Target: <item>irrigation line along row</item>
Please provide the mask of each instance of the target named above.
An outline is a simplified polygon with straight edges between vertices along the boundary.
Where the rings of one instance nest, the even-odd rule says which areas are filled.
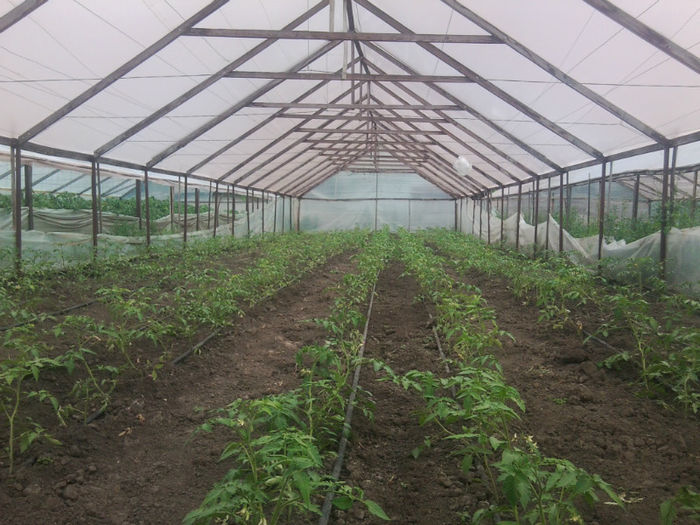
[[[451,371],[442,347],[437,329],[435,323],[433,316],[428,312],[432,327],[432,331],[434,335],[440,357],[445,366],[445,370],[448,376],[451,375]],[[453,398],[457,397],[454,385],[451,388],[451,393]]]
[[[75,305],[53,312],[46,314],[40,314],[47,317],[51,317],[64,314],[74,310],[89,306],[97,302],[99,299],[94,299]],[[31,319],[15,323],[11,325],[0,327],[0,332],[23,326],[34,322],[39,320],[40,316],[34,315],[35,316]]]
[[[351,429],[351,422],[359,381],[361,370],[361,363],[366,345],[369,324],[371,316],[376,289],[376,285],[379,274],[377,274],[370,297],[370,298],[362,340],[358,355],[359,362],[355,369],[354,373],[352,386],[348,401],[342,432],[335,463],[332,472],[332,477],[335,482],[339,479],[350,433]],[[327,494],[322,507],[321,517],[319,520],[319,525],[327,525],[329,522],[334,493],[331,489]]]

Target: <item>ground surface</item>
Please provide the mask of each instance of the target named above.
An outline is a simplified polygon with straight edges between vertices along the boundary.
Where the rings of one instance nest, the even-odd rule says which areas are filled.
[[[115,402],[106,416],[85,427],[75,423],[55,434],[65,445],[25,455],[15,477],[8,478],[6,466],[0,466],[0,524],[142,524],[179,523],[226,471],[216,462],[226,438],[221,434],[192,436],[193,431],[205,418],[204,410],[223,406],[238,397],[255,397],[286,390],[298,384],[293,358],[298,347],[324,339],[324,333],[308,320],[328,314],[333,298],[332,286],[355,267],[347,255],[334,258],[311,275],[248,312],[234,326],[180,366],[166,368],[156,380],[137,378],[119,388]],[[498,325],[516,338],[496,351],[509,383],[518,388],[528,408],[516,431],[533,436],[544,454],[565,458],[609,481],[631,501],[626,512],[602,504],[587,512],[587,522],[600,524],[657,524],[658,505],[683,485],[700,486],[700,430],[697,419],[686,418],[638,395],[638,389],[612,372],[598,370],[594,364],[610,352],[603,347],[582,345],[578,333],[555,330],[537,322],[538,310],[516,299],[501,280],[474,272],[454,277],[480,287],[488,304],[496,310]],[[376,405],[374,422],[355,412],[353,434],[342,476],[380,504],[396,523],[439,525],[461,523],[460,512],[472,513],[490,498],[476,476],[459,472],[448,443],[437,443],[414,459],[412,453],[429,431],[416,423],[421,400],[390,383],[378,381],[370,367],[364,367],[360,386],[372,392]],[[399,373],[415,368],[441,373],[427,305],[413,300],[420,292],[414,278],[402,275],[404,267],[393,262],[380,275],[365,356],[384,360]],[[358,505],[348,512],[334,514],[332,523],[347,525],[381,523]]]
[[[297,384],[294,361],[296,349],[323,337],[323,331],[307,320],[327,315],[332,301],[332,288],[345,273],[353,271],[354,266],[346,254],[332,259],[299,284],[289,287],[256,307],[234,325],[232,329],[207,345],[200,356],[191,357],[182,365],[167,368],[156,381],[148,378],[133,381],[118,390],[114,402],[106,416],[85,427],[74,424],[54,434],[65,446],[43,450],[39,449],[18,468],[14,477],[8,479],[5,467],[0,466],[0,524],[142,524],[179,523],[188,511],[198,506],[207,492],[227,470],[216,462],[226,440],[222,434],[192,436],[192,432],[206,419],[206,410],[224,406],[238,397],[255,397],[287,390]]]

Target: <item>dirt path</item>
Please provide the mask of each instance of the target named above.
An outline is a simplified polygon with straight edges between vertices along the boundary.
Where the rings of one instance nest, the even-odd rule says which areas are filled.
[[[640,396],[638,387],[627,383],[613,372],[598,369],[595,364],[609,355],[609,350],[593,344],[583,346],[580,337],[574,332],[551,329],[537,322],[539,313],[537,307],[524,304],[514,297],[503,280],[473,271],[464,276],[464,281],[479,287],[489,306],[495,308],[499,327],[510,332],[515,338],[515,342],[508,341],[497,354],[509,383],[519,390],[527,406],[526,414],[517,431],[533,436],[545,454],[568,459],[592,473],[597,473],[632,500],[625,512],[609,505],[597,505],[588,518],[600,524],[626,523],[657,525],[660,502],[670,497],[683,485],[700,486],[700,425],[697,420],[664,408],[654,401]]]
[[[201,435],[191,440],[191,432],[206,419],[206,413],[198,410],[224,406],[238,397],[254,397],[286,390],[297,385],[294,363],[295,351],[305,344],[323,339],[325,333],[308,320],[327,315],[332,301],[332,288],[346,272],[354,271],[354,264],[346,254],[334,258],[298,284],[288,288],[253,309],[226,334],[212,341],[201,355],[190,358],[183,366],[165,368],[156,382],[146,377],[121,389],[107,416],[85,427],[74,425],[56,435],[65,445],[41,451],[18,469],[14,479],[6,479],[6,466],[0,466],[3,473],[0,488],[0,522],[4,524],[134,524],[179,523],[188,511],[198,506],[205,494],[226,470],[217,460],[225,441],[224,434]]]
[[[427,430],[419,426],[415,412],[423,405],[422,399],[391,383],[378,381],[371,367],[363,367],[360,385],[371,392],[376,405],[374,423],[357,411],[352,423],[352,439],[341,478],[363,489],[366,497],[378,502],[395,523],[407,524],[418,523],[445,524],[459,523],[458,510],[466,505],[473,496],[466,493],[455,461],[449,457],[449,450],[444,443],[437,443],[433,448],[426,450],[415,460],[410,451],[423,444]],[[380,274],[373,311],[370,322],[365,356],[382,360],[400,374],[412,369],[439,371],[438,351],[428,324],[429,319],[425,304],[413,302],[420,290],[413,277],[400,277],[404,266],[393,262]],[[337,513],[331,523],[342,525],[385,523],[357,505],[347,513]]]

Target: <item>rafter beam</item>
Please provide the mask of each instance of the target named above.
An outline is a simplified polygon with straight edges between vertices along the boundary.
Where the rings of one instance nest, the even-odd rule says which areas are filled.
[[[412,76],[397,74],[377,74],[347,73],[344,75],[340,73],[316,72],[285,72],[263,71],[231,71],[224,76],[228,78],[263,79],[304,80],[356,81],[381,81],[422,82],[457,83],[472,83],[473,81],[463,76],[455,75],[418,75]]]
[[[373,106],[369,109],[366,105],[354,103],[333,104],[329,103],[303,103],[281,102],[254,102],[249,104],[249,107],[268,108],[313,109],[322,109],[326,110],[335,109],[360,109],[364,110],[371,109],[420,110],[434,111],[434,110],[457,111],[463,108],[458,105],[435,105],[431,104],[419,105],[411,105],[407,106],[394,104],[384,104],[380,106]]]
[[[13,8],[0,18],[0,33],[4,32],[4,31],[48,1],[49,0],[25,0],[20,4]]]
[[[421,117],[392,117],[375,114],[372,116],[348,116],[326,115],[316,115],[311,118],[311,120],[323,120],[342,121],[346,120],[355,121],[375,121],[398,122],[414,122],[423,123],[428,122],[449,123],[448,119],[440,117],[439,118]],[[285,113],[276,116],[279,118],[305,119],[311,116],[308,114],[292,114]]]
[[[501,43],[499,39],[490,35],[423,34],[410,34],[396,33],[324,31],[279,30],[243,29],[219,28],[193,28],[184,35],[188,36],[267,39],[314,40],[339,41],[355,41],[408,42],[424,42],[470,44],[496,44]]]
[[[114,138],[96,149],[95,156],[100,157],[117,146],[163,117],[212,85],[222,79],[225,75],[241,66],[275,43],[275,39],[269,39],[260,43],[210,76],[170,102],[166,104]],[[323,0],[288,24],[284,29],[292,29],[305,22],[327,6],[329,0]]]
[[[24,142],[29,141],[118,80],[164,48],[193,26],[210,15],[229,1],[227,0],[214,0],[205,7],[154,43],[93,85],[78,96],[70,101],[19,136],[18,141],[20,148]]]
[[[560,69],[537,54],[466,7],[457,0],[441,0],[447,5],[463,16],[489,33],[497,37],[514,50],[571,88],[618,118],[654,140],[655,142],[663,144],[667,142],[666,137],[586,86],[580,83]]]
[[[700,73],[700,58],[680,46],[674,42],[638,20],[626,12],[607,0],[582,0],[592,7],[653,46],[685,65],[697,73]]]
[[[152,158],[147,164],[147,168],[151,168],[193,141],[203,134],[229,118],[236,113],[245,107],[249,106],[253,101],[262,96],[284,82],[283,80],[274,80],[269,82],[226,110],[182,138]],[[330,42],[314,52],[293,66],[289,71],[297,71],[307,66],[337,46],[338,42]]]
[[[420,42],[416,44],[421,47],[444,63],[471,79],[484,89],[527,116],[537,123],[592,157],[602,159],[604,154],[563,128],[478,74],[433,44]],[[412,34],[411,30],[367,0],[354,0],[356,4],[360,5],[381,20],[400,32]]]
[[[340,130],[336,128],[324,129],[319,131],[315,128],[300,128],[295,131],[299,132],[314,133],[320,132],[329,133],[356,134],[375,135],[445,135],[446,133],[442,131],[420,130],[404,130],[400,129],[394,130],[379,129],[375,130],[356,129],[352,130]]]
[[[546,156],[493,121],[441,87],[433,83],[425,83],[432,89],[444,98],[459,106],[459,110],[466,111],[520,148],[557,172],[563,171],[562,167],[552,161]],[[367,46],[409,74],[415,72],[410,66],[394,57],[381,48],[373,44],[369,43]]]

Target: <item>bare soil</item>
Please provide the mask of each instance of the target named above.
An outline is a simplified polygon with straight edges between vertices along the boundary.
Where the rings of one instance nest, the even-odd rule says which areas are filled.
[[[642,394],[640,386],[629,382],[627,377],[600,367],[596,364],[610,355],[610,349],[592,342],[584,345],[580,334],[566,329],[553,329],[538,322],[539,311],[536,306],[525,304],[513,296],[504,280],[472,270],[463,277],[465,282],[478,286],[489,305],[496,310],[498,327],[514,335],[515,341],[507,341],[496,354],[503,367],[508,382],[518,389],[526,404],[526,413],[517,428],[518,432],[533,436],[544,454],[567,459],[591,473],[598,473],[630,501],[625,510],[608,505],[598,505],[589,514],[588,519],[601,524],[625,523],[642,525],[659,523],[659,504],[675,494],[682,485],[700,486],[700,425],[697,419],[668,408]]]
[[[354,263],[344,254],[333,258],[300,283],[282,290],[274,297],[253,308],[228,331],[208,343],[200,355],[191,356],[183,365],[166,367],[155,382],[150,377],[136,378],[119,386],[113,403],[104,417],[86,426],[71,424],[65,429],[54,429],[54,435],[64,443],[61,447],[37,447],[22,458],[14,476],[7,476],[7,465],[0,465],[0,524],[137,524],[180,523],[187,512],[198,506],[207,492],[227,469],[217,461],[227,437],[221,432],[193,435],[193,431],[206,420],[209,410],[224,406],[239,397],[248,398],[286,391],[299,384],[294,362],[296,351],[303,345],[323,339],[325,332],[309,320],[328,315],[334,292],[332,288],[346,272],[353,271]]]

